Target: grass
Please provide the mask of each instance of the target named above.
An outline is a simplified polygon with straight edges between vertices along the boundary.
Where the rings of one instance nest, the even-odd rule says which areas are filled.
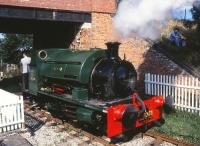
[[[166,113],[164,116],[165,120],[165,124],[163,126],[159,127],[155,127],[151,130],[155,130],[154,131],[168,135],[180,140],[183,140],[189,143],[194,143],[192,144],[200,145],[200,117],[199,115],[195,113],[191,113],[179,111],[175,111],[177,112],[167,115]]]
[[[192,67],[199,71],[200,71],[200,44],[199,40],[200,34],[196,29],[197,26],[193,25],[192,22],[187,22],[189,23],[177,21],[172,21],[168,26],[164,32],[163,31],[162,37],[159,43],[167,52],[173,56],[180,62]],[[170,45],[167,40],[168,37],[170,33],[174,27],[178,27],[182,33],[186,38],[187,46],[183,48],[176,47],[175,45]]]

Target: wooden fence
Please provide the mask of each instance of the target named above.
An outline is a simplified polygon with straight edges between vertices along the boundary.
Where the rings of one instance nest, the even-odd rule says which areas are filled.
[[[23,128],[24,126],[24,113],[23,98],[22,96],[18,96],[7,92],[1,89],[0,90],[0,133],[11,131]]]
[[[162,95],[164,98],[170,95],[173,97],[175,108],[186,111],[191,112],[196,112],[200,114],[200,81],[196,78],[186,76],[182,76],[162,75],[148,74],[150,73],[146,74],[145,75],[145,93],[151,95]]]

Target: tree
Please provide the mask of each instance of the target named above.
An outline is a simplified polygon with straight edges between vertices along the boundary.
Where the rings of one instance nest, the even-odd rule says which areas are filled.
[[[3,37],[0,42],[0,48],[2,57],[4,62],[9,63],[11,63],[18,64],[20,60],[22,52],[24,51],[28,51],[32,49],[33,42],[33,38],[32,35],[26,34],[3,34]]]
[[[192,7],[191,11],[194,21],[197,25],[197,31],[200,31],[200,2],[198,1],[193,4],[193,9]]]

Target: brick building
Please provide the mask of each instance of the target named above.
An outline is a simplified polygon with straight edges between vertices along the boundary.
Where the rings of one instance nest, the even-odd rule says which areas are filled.
[[[181,74],[185,72],[174,63],[161,54],[158,53],[150,48],[148,43],[145,41],[136,37],[128,39],[119,39],[113,27],[112,21],[112,17],[113,17],[116,11],[116,0],[83,0],[85,1],[79,0],[47,0],[49,1],[43,0],[0,0],[0,6],[4,6],[24,8],[42,9],[55,11],[51,14],[54,16],[55,12],[60,11],[64,12],[87,13],[91,16],[91,22],[86,22],[80,25],[76,28],[72,27],[75,35],[72,40],[67,47],[78,49],[86,49],[95,47],[100,48],[106,48],[105,43],[109,41],[119,41],[122,43],[119,50],[120,57],[122,58],[126,57],[126,59],[132,62],[138,72],[140,80],[143,80],[144,74],[148,72],[152,73],[171,74]],[[70,29],[67,30],[69,33]]]
[[[170,60],[165,56],[164,55],[157,52],[151,48],[149,43],[144,40],[141,39],[136,37],[127,39],[119,39],[119,38],[113,27],[112,20],[113,15],[114,17],[114,13],[112,11],[100,12],[93,11],[91,16],[92,20],[92,22],[83,24],[82,27],[71,45],[71,48],[86,49],[93,47],[102,48],[106,48],[105,43],[108,41],[117,41],[121,42],[119,53],[120,57],[124,59],[124,55],[127,61],[128,60],[133,63],[137,71],[139,76],[138,77],[140,85],[143,87],[144,75],[144,73],[151,73],[168,74],[172,74],[176,75],[181,74],[188,74],[171,60]]]

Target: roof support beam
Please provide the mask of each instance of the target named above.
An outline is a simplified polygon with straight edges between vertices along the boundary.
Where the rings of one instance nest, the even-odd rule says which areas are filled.
[[[80,12],[82,13],[66,11],[48,10],[44,9],[26,8],[14,7],[9,7],[3,6],[5,7],[0,7],[0,18],[10,18],[21,19],[38,20],[56,21],[67,22],[91,22],[91,15],[90,13],[86,13]]]

